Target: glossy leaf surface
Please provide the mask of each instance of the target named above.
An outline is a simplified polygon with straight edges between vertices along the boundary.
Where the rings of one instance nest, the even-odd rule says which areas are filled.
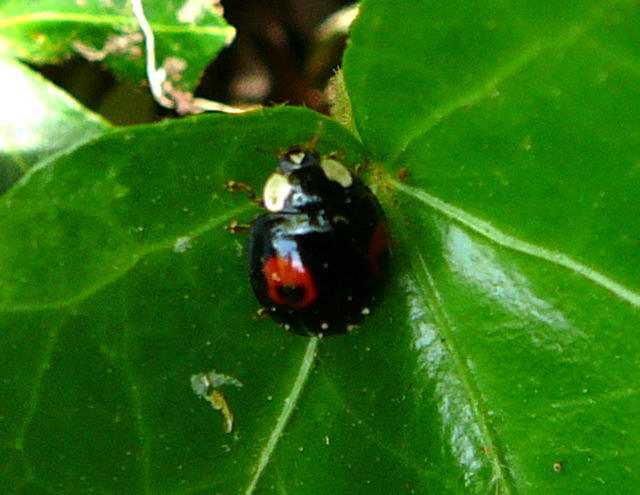
[[[639,9],[635,3],[510,3],[456,4],[365,1],[344,65],[357,130],[364,147],[343,129],[305,110],[284,108],[242,116],[213,116],[116,131],[36,168],[0,201],[0,331],[0,491],[36,493],[380,493],[608,494],[637,492],[640,434],[635,415],[639,374],[637,342],[639,296],[637,255],[638,125],[635,47]],[[390,215],[396,271],[384,303],[356,334],[317,342],[288,334],[268,320],[252,321],[255,303],[245,276],[244,238],[221,229],[230,220],[250,221],[257,208],[221,189],[224,181],[234,178],[259,187],[275,163],[270,150],[309,140],[319,132],[321,151],[341,151],[351,166],[373,155],[368,178]],[[190,391],[189,375],[213,369],[238,379],[244,386],[221,388],[235,417],[235,432],[224,434],[221,414]]]
[[[8,59],[0,58],[0,148],[0,193],[5,191],[37,161],[63,149],[86,140],[105,131],[108,127],[108,123],[86,108],[24,64]]]
[[[91,61],[103,62],[122,77],[138,81],[146,81],[144,37],[128,0],[109,1],[93,0],[74,1],[58,0],[41,0],[25,1],[6,0],[0,3],[0,54],[17,57],[36,64],[55,63],[74,55],[79,55]],[[142,3],[145,15],[155,35],[156,58],[158,66],[165,67],[170,74],[170,82],[182,91],[193,92],[203,71],[219,51],[234,39],[235,30],[227,24],[219,11],[209,2],[188,1],[176,3],[159,0],[144,0]]]
[[[394,227],[404,244],[405,264],[401,278],[407,292],[416,358],[413,365],[419,387],[435,388],[433,399],[440,413],[439,421],[468,493],[637,493],[640,429],[634,415],[639,380],[637,352],[640,298],[640,216],[638,158],[640,154],[640,99],[636,28],[640,15],[637,2],[508,3],[405,3],[391,7],[387,1],[365,1],[344,66],[354,110],[354,122],[365,145],[398,175]]]

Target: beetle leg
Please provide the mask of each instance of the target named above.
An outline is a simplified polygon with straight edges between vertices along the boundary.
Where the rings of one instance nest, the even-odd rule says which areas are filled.
[[[254,313],[253,318],[256,322],[257,321],[261,320],[265,318],[269,315],[269,309],[265,307],[261,307]]]
[[[236,220],[232,220],[229,225],[225,225],[223,228],[233,234],[250,231],[249,230],[251,229],[251,225],[247,224],[241,224]]]
[[[257,198],[256,194],[252,186],[246,183],[241,182],[233,180],[230,180],[224,183],[225,190],[232,193],[245,193],[251,202],[258,204],[262,204],[261,200]]]

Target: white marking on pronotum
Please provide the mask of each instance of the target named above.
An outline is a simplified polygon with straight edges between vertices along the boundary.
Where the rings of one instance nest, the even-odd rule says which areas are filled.
[[[265,183],[263,192],[264,204],[269,211],[276,212],[280,211],[284,206],[286,199],[290,194],[293,187],[289,182],[286,176],[276,172],[271,175]]]
[[[354,181],[351,173],[344,165],[337,161],[329,158],[321,158],[320,166],[329,180],[336,182],[345,188],[350,187]]]
[[[306,156],[306,152],[297,152],[295,153],[289,153],[288,155],[288,159],[293,163],[297,165],[300,165]]]

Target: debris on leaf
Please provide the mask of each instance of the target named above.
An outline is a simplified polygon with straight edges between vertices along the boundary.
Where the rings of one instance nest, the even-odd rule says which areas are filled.
[[[218,389],[226,385],[231,385],[240,388],[244,385],[234,377],[212,371],[192,375],[190,380],[192,388],[195,394],[207,400],[215,410],[221,411],[224,420],[225,432],[230,433],[233,429],[234,417],[224,396]]]

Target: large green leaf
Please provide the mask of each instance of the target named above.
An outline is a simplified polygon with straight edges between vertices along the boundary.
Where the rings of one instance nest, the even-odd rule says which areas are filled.
[[[283,108],[241,116],[212,116],[116,131],[35,168],[0,201],[0,364],[0,491],[32,493],[422,493],[637,493],[640,432],[634,413],[638,394],[638,203],[638,99],[636,42],[640,8],[634,3],[432,3],[365,1],[343,66],[361,145],[346,130],[308,111]],[[342,150],[349,165],[373,156],[370,179],[390,216],[395,250],[395,275],[383,304],[356,334],[321,341],[289,335],[269,320],[251,321],[255,305],[245,273],[244,238],[221,229],[231,219],[249,220],[257,209],[221,188],[231,178],[259,186],[274,163],[273,150],[311,139],[318,134],[321,151]],[[222,388],[236,420],[234,433],[224,434],[222,416],[190,391],[189,375],[213,369],[238,379],[244,386]]]
[[[104,1],[100,0],[69,1],[65,0],[32,0],[28,2],[16,0],[1,0],[0,5],[0,54],[15,56],[37,64],[58,62],[76,53],[93,61],[102,61],[122,77],[139,81],[146,81],[144,39],[129,0]],[[143,0],[144,12],[155,35],[157,63],[169,71],[173,85],[183,91],[193,92],[202,73],[217,53],[233,39],[235,31],[210,2],[201,2],[192,0],[176,3],[163,0]]]
[[[251,484],[253,465],[269,456],[266,447],[293,385],[313,371],[313,346],[307,349],[308,340],[290,335],[269,321],[254,323],[251,313],[258,308],[250,292],[243,254],[245,240],[222,229],[234,218],[249,220],[256,209],[245,198],[225,192],[222,184],[231,178],[259,185],[275,165],[275,151],[320,136],[320,150],[342,152],[350,164],[361,161],[362,151],[350,134],[332,121],[305,110],[282,108],[238,117],[217,115],[114,131],[33,170],[0,201],[0,261],[0,361],[2,365],[0,448],[3,482],[8,491],[83,493],[92,490],[119,493],[216,490],[229,493]],[[222,418],[190,390],[189,375],[213,369],[236,376],[245,388],[227,392],[237,425],[234,435],[223,433]],[[298,403],[293,395],[289,408]]]
[[[0,85],[3,89],[0,93],[0,178],[0,193],[6,190],[25,172],[39,160],[52,154],[57,151],[81,142],[108,129],[108,123],[81,105],[67,94],[22,63],[0,57]]]
[[[424,399],[436,403],[445,443],[456,459],[467,490],[474,493],[639,493],[640,430],[635,415],[640,380],[637,329],[640,324],[640,201],[640,85],[637,28],[640,12],[637,2],[500,2],[464,3],[365,1],[345,62],[345,75],[353,105],[354,123],[365,145],[402,179],[392,181],[396,189],[395,232],[404,247],[401,277],[409,302],[415,359],[402,365],[413,371],[413,388],[436,389]]]

